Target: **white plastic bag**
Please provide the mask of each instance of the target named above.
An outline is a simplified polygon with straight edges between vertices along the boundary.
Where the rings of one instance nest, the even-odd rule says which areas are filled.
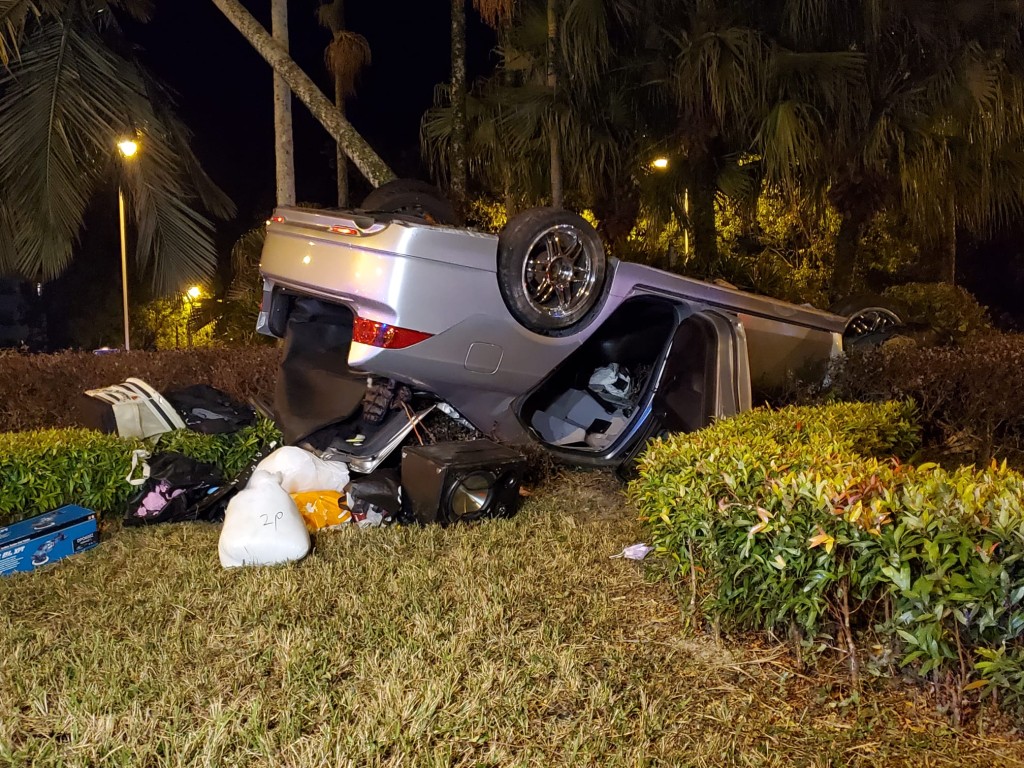
[[[247,565],[271,565],[301,559],[310,550],[310,538],[304,522],[293,499],[280,485],[280,475],[256,470],[245,488],[232,497],[228,504],[219,542],[219,555],[222,566],[226,568]]]
[[[627,408],[634,404],[633,399],[634,395],[632,379],[627,371],[615,362],[594,371],[589,380],[588,388],[600,398],[612,405]]]
[[[284,446],[272,452],[257,465],[256,470],[280,474],[283,479],[281,485],[289,493],[297,493],[313,491],[330,491],[343,492],[349,481],[348,466],[340,462],[328,462],[301,448],[292,446]]]

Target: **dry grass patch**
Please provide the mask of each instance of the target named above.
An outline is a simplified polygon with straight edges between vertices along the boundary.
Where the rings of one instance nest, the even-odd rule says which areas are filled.
[[[194,524],[113,532],[96,550],[37,573],[0,580],[0,765],[246,766],[554,766],[1021,765],[1024,751],[1015,741],[955,733],[929,714],[928,704],[898,695],[869,694],[859,707],[838,707],[826,684],[795,675],[778,649],[720,648],[710,639],[685,636],[677,599],[665,585],[645,579],[644,566],[608,557],[642,536],[616,485],[599,475],[565,474],[534,495],[516,519],[460,528],[350,529],[320,534],[313,555],[292,567],[222,571],[216,557],[217,528]]]

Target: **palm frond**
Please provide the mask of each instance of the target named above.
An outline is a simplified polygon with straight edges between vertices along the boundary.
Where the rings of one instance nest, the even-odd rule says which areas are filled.
[[[509,22],[512,18],[516,5],[515,0],[473,0],[473,6],[478,12],[485,23],[495,29]]]
[[[344,0],[329,0],[328,2],[324,2],[317,7],[316,16],[318,23],[332,33],[344,28]]]
[[[72,0],[0,0],[0,65],[8,67],[19,58],[20,47],[26,35],[32,28],[30,22],[38,22],[43,19],[54,19],[64,17],[74,5],[78,5],[77,11],[90,18],[101,28],[117,22],[112,11],[116,9],[138,21],[145,22],[151,18],[153,10],[153,0],[80,0],[76,3]]]
[[[5,67],[10,66],[11,61],[18,58],[20,46],[29,18],[38,17],[40,13],[38,6],[31,0],[0,0],[0,63]]]
[[[568,0],[563,16],[559,36],[559,47],[566,66],[566,70],[576,77],[583,77],[593,80],[603,71],[611,54],[607,13],[604,0]]]
[[[992,110],[998,98],[999,82],[999,77],[997,69],[978,55],[981,51],[971,50],[972,54],[964,64],[964,80],[966,89],[972,98],[976,107],[983,110]]]
[[[866,56],[863,52],[846,50],[834,51],[793,51],[779,48],[774,52],[772,63],[777,77],[785,78],[797,75],[808,76],[818,79],[837,74],[857,83],[862,83],[866,64]]]
[[[208,280],[216,267],[216,253],[211,222],[191,206],[195,196],[190,193],[187,178],[177,160],[176,149],[161,124],[153,123],[140,133],[141,150],[135,159],[125,165],[124,179],[136,223],[136,260],[140,268],[148,274],[155,289],[161,293],[178,290],[184,285]]]
[[[787,100],[777,103],[767,114],[755,139],[755,145],[764,165],[767,177],[784,188],[793,188],[799,184],[800,170],[813,164],[820,150],[822,128],[819,115],[811,105]]]
[[[758,162],[751,162],[749,156],[739,154],[733,154],[726,157],[718,172],[717,185],[719,189],[726,197],[743,205],[750,207],[756,206],[757,199],[761,188],[761,178],[762,164]]]
[[[325,51],[324,60],[328,70],[340,85],[342,93],[347,96],[354,93],[356,80],[362,69],[371,64],[371,53],[369,44],[365,37],[349,30],[336,30],[332,40]]]
[[[151,20],[155,9],[155,4],[156,0],[94,0],[97,4],[103,6],[102,10],[107,11],[109,7],[115,8],[139,22],[147,22]],[[51,2],[54,0],[47,0]]]
[[[70,260],[72,245],[88,203],[100,179],[98,160],[113,151],[114,124],[121,123],[115,109],[125,101],[119,71],[109,57],[97,54],[91,34],[82,35],[71,18],[62,23],[45,21],[28,39],[19,64],[0,77],[0,181],[9,209],[18,212],[15,239],[17,250],[16,266],[21,272],[49,278],[59,274]]]
[[[17,274],[15,236],[16,231],[13,219],[13,213],[4,200],[0,197],[0,275]]]
[[[236,241],[231,251],[232,279],[225,296],[228,301],[243,301],[254,297],[262,288],[259,269],[259,265],[266,234],[266,227],[262,225],[246,232]]]
[[[835,2],[835,0],[785,0],[783,8],[783,28],[790,37],[797,40],[804,38],[817,39],[832,30],[832,25],[841,20],[845,21],[844,4]],[[835,18],[837,11],[843,16],[839,19]]]
[[[188,137],[182,126],[167,121],[168,107],[152,97],[142,70],[109,47],[89,18],[72,3],[61,20],[44,19],[26,39],[19,62],[0,77],[0,184],[13,226],[16,251],[14,265],[22,274],[46,280],[59,274],[70,260],[86,206],[110,170],[117,140],[134,126],[143,147],[136,159],[124,166],[123,182],[129,191],[138,225],[137,259],[141,267],[149,266],[155,287],[165,290],[209,274],[216,262],[210,223],[190,206],[195,196],[188,172],[199,167],[187,147]],[[200,181],[211,208],[227,213],[231,205]]]

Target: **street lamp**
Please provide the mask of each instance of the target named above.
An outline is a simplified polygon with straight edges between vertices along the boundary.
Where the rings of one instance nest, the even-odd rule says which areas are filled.
[[[138,144],[136,141],[129,139],[125,139],[118,142],[118,149],[125,158],[133,157],[138,152]]]
[[[123,188],[119,182],[118,190],[121,257],[122,298],[123,308],[124,346],[126,352],[130,351],[129,316],[127,273],[125,207]],[[117,143],[118,150],[124,159],[131,159],[136,155],[139,149],[138,142],[131,139],[123,139]]]
[[[663,170],[667,169],[669,165],[669,161],[667,157],[659,157],[654,159],[651,163],[653,167],[659,170]]]
[[[194,304],[195,300],[199,299],[202,293],[201,287],[194,285],[187,289],[185,293],[185,299],[187,300],[189,309],[186,321],[187,345],[190,350],[193,346],[192,327],[192,319],[194,311]]]

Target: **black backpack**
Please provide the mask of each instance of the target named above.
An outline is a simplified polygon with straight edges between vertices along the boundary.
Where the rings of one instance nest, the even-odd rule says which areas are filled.
[[[237,402],[225,393],[213,387],[203,384],[198,384],[165,394],[166,398],[180,414],[189,429],[206,434],[221,434],[235,432],[255,423],[256,417],[254,409],[248,405]]]

